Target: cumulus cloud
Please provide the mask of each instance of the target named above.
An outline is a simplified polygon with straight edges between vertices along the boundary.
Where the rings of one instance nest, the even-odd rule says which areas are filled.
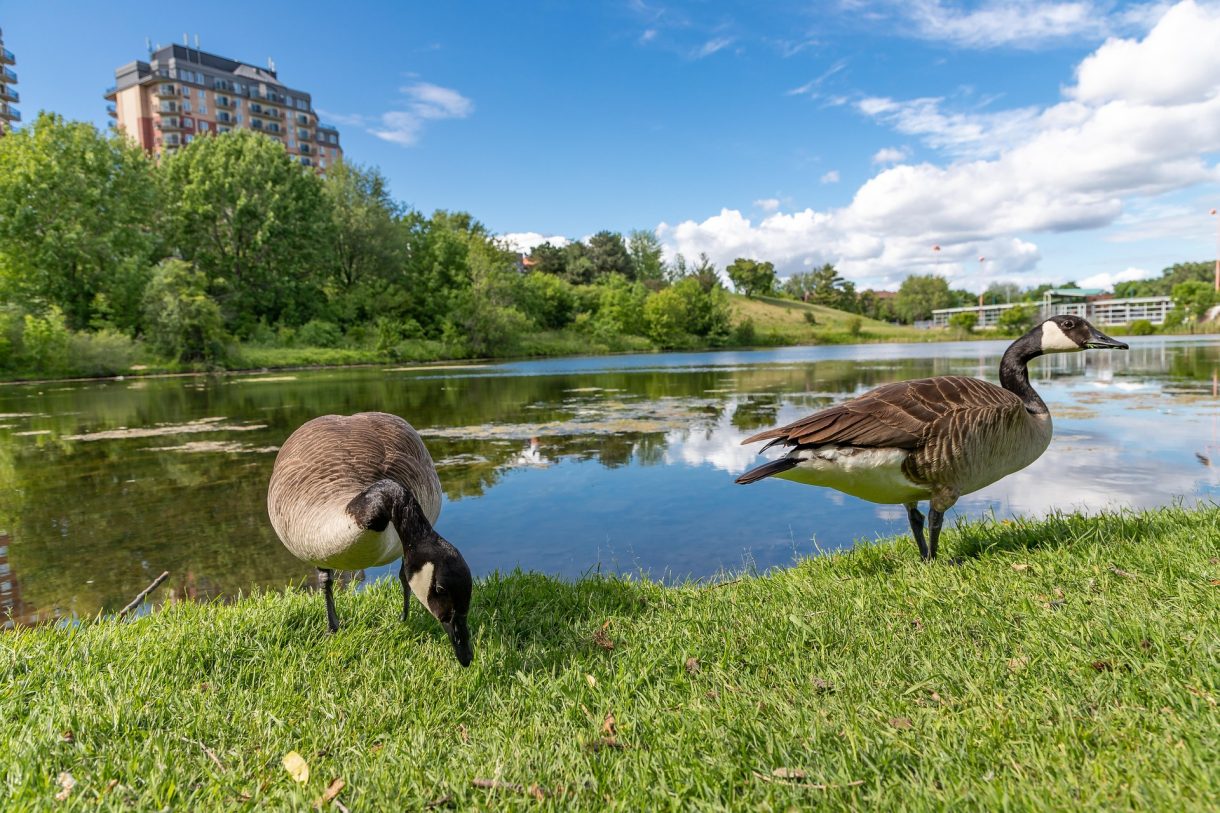
[[[1115,223],[1125,209],[1195,185],[1220,181],[1214,159],[1220,140],[1220,83],[1204,81],[1198,63],[1219,76],[1212,62],[1220,58],[1220,6],[1202,6],[1188,0],[1169,9],[1144,39],[1110,39],[1082,61],[1062,101],[1049,106],[983,114],[941,112],[941,100],[896,101],[876,98],[859,105],[860,111],[943,152],[949,160],[885,167],[862,185],[848,204],[836,209],[771,214],[756,223],[731,208],[700,221],[659,225],[658,233],[671,251],[693,256],[704,250],[722,266],[738,255],[771,259],[784,274],[829,261],[858,283],[892,287],[910,273],[938,272],[975,291],[996,279],[1032,279],[1041,253],[1030,237],[1037,234],[1097,228]],[[975,258],[988,256],[984,278]]]
[[[1148,279],[1159,274],[1155,271],[1133,267],[1129,267],[1123,271],[1114,273],[1108,272],[1103,272],[1089,276],[1079,281],[1080,287],[1110,289],[1117,283]]]
[[[766,212],[773,212],[778,210],[781,204],[780,200],[776,198],[767,198],[754,201],[754,206]]]
[[[877,151],[872,158],[873,164],[881,164],[898,163],[907,158],[910,154],[909,148],[903,147],[887,147]]]
[[[404,98],[400,104],[401,108],[376,115],[348,114],[320,111],[328,118],[345,125],[360,127],[380,139],[404,146],[415,146],[418,142],[427,123],[448,119],[459,119],[469,117],[475,111],[473,102],[456,90],[425,82],[416,82],[399,89]]]
[[[838,183],[840,179],[840,173],[836,170],[831,170],[821,175],[820,182],[824,184],[829,184]]]
[[[547,242],[556,247],[566,246],[570,241],[566,237],[559,235],[545,236],[537,232],[517,232],[502,235],[498,238],[507,248],[521,254],[525,254],[533,250],[537,246]]]

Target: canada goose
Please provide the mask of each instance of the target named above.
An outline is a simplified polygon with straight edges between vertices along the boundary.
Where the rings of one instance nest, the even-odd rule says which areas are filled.
[[[361,569],[386,564],[402,556],[399,576],[403,590],[403,621],[407,616],[412,592],[440,623],[450,638],[456,657],[464,667],[473,660],[467,620],[472,590],[471,572],[458,550],[432,529],[442,507],[440,483],[431,458],[417,431],[401,417],[368,411],[350,416],[325,415],[306,422],[287,439],[277,455],[268,489],[268,513],[278,537],[293,555],[316,566],[324,589],[329,629],[335,633],[339,626],[333,599],[333,571]]]
[[[1083,318],[1055,315],[1035,327],[1008,347],[1000,363],[1000,386],[965,376],[944,376],[888,384],[787,425],[747,437],[742,444],[771,440],[762,450],[778,445],[791,448],[786,456],[764,464],[738,477],[736,483],[748,484],[772,475],[804,484],[829,487],[874,503],[904,505],[923,560],[935,559],[944,514],[961,496],[978,490],[1029,465],[1044,452],[1052,436],[1052,423],[1048,408],[1029,383],[1026,364],[1040,355],[1089,349],[1125,349],[1129,346],[1102,334]],[[919,511],[918,500],[930,500],[928,543],[924,539],[924,515]]]

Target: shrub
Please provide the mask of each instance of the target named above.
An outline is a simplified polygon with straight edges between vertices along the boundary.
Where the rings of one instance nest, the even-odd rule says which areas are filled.
[[[219,307],[206,293],[207,280],[205,275],[190,264],[178,259],[168,259],[159,264],[154,271],[144,298],[145,321],[148,327],[148,338],[158,351],[176,360],[214,362],[223,357],[226,337]]]
[[[1026,332],[1032,327],[1038,312],[1037,306],[1030,304],[1019,304],[1002,312],[999,316],[997,322],[998,329],[1009,334],[1018,334]]]
[[[571,284],[557,277],[535,271],[522,278],[515,297],[518,308],[537,325],[546,329],[556,329],[564,327],[572,321],[575,312],[576,300]]]
[[[685,328],[687,320],[687,304],[677,286],[672,286],[648,297],[644,307],[644,313],[649,337],[661,347],[674,347],[689,342]]]
[[[30,369],[48,373],[61,372],[69,369],[69,335],[63,314],[57,306],[53,306],[42,316],[24,314],[21,339],[23,360]]]
[[[744,346],[750,346],[756,344],[757,340],[756,328],[752,318],[748,317],[735,326],[733,330],[732,338],[735,345]]]
[[[810,325],[818,325],[817,320],[815,314],[811,311],[806,310],[803,314],[804,321]]]
[[[961,335],[968,335],[973,331],[978,321],[978,314],[971,311],[955,313],[948,320],[949,327],[957,333]]]
[[[1141,319],[1132,322],[1129,326],[1129,334],[1138,336],[1153,335],[1156,331],[1155,326],[1149,320]]]
[[[328,321],[315,319],[308,322],[299,328],[296,335],[296,340],[299,345],[309,347],[333,348],[341,345],[344,336],[338,326]]]
[[[862,331],[862,319],[858,316],[853,316],[847,320],[846,328],[848,333],[852,338],[859,338]]]
[[[105,328],[93,333],[73,333],[69,336],[68,351],[72,374],[88,376],[112,376],[127,372],[138,356],[139,349],[135,341],[125,334],[112,328]]]

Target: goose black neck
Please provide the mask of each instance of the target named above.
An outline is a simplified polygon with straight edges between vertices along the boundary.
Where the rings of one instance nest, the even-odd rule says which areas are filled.
[[[1035,328],[1012,344],[1005,353],[1000,363],[1000,380],[1003,387],[1021,398],[1028,412],[1035,415],[1048,414],[1048,407],[1029,383],[1027,366],[1030,361],[1043,354],[1040,328]]]

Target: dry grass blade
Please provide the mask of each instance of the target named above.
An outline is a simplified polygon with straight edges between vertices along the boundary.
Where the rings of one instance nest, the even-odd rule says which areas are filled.
[[[533,784],[526,786],[520,784],[488,779],[476,778],[471,781],[474,787],[491,790],[502,790],[532,796],[541,802],[549,793],[541,785]]]
[[[454,800],[452,794],[446,794],[438,798],[431,800],[424,805],[424,809],[431,809],[446,806]]]
[[[614,650],[616,645],[614,641],[609,637],[608,628],[611,620],[607,619],[604,624],[593,633],[593,642],[599,647],[608,651]]]
[[[1111,565],[1110,570],[1116,575],[1133,580],[1137,580],[1139,576],[1131,572],[1119,568],[1115,566]]]
[[[177,737],[186,743],[195,745],[201,748],[204,752],[215,765],[218,771],[224,771],[224,766],[212,749],[203,743],[180,735]]]
[[[345,781],[340,778],[333,779],[324,792],[321,797],[314,801],[313,806],[316,809],[320,809],[335,799],[345,786]]]

